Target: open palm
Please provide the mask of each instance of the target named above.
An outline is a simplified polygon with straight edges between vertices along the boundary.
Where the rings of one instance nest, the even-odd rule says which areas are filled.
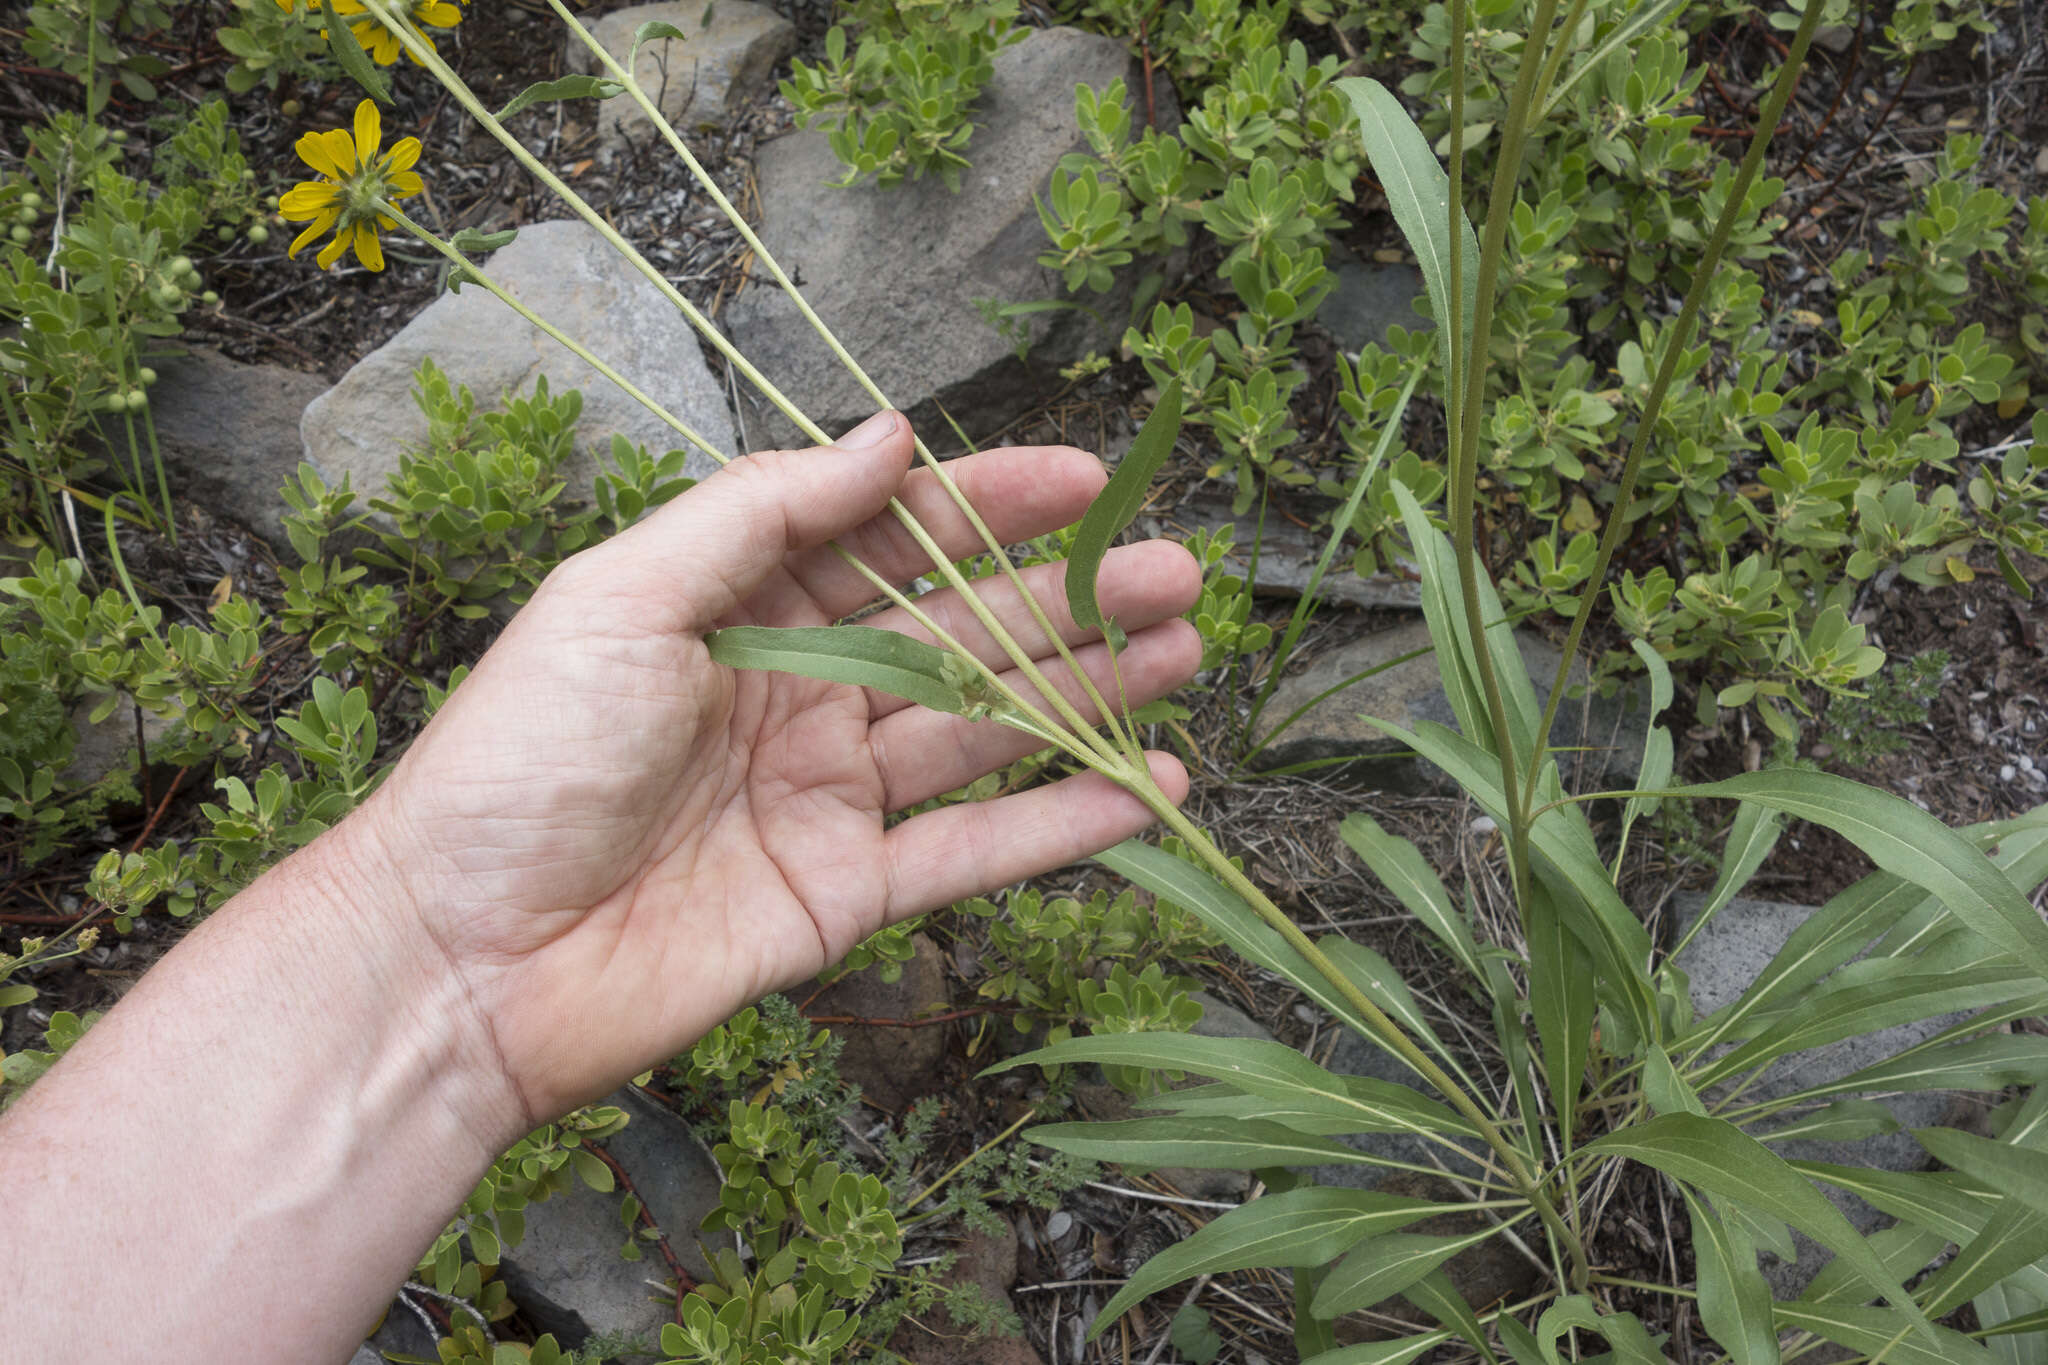
[[[380,821],[386,864],[404,870],[411,905],[457,970],[528,1117],[543,1121],[675,1052],[752,999],[810,976],[885,924],[1085,856],[1144,828],[1151,816],[1137,800],[1093,773],[985,803],[947,806],[889,826],[885,817],[956,788],[1040,746],[1018,731],[927,711],[882,694],[777,674],[734,671],[711,661],[701,637],[717,625],[824,625],[865,607],[876,594],[825,542],[835,539],[892,582],[909,582],[932,567],[884,506],[899,495],[951,556],[972,553],[980,542],[928,471],[909,474],[909,425],[887,414],[831,449],[766,454],[735,463],[624,535],[570,560],[551,576],[414,745],[377,802],[407,817]],[[1199,592],[1199,571],[1184,551],[1158,542],[1114,551],[1100,578],[1104,608],[1132,632],[1121,673],[1133,705],[1173,689],[1197,667],[1200,640],[1179,617]],[[953,476],[1001,539],[1021,540],[1074,520],[1103,483],[1094,458],[1066,448],[1011,448],[956,461]],[[993,663],[1000,655],[950,591],[922,603],[944,627]],[[1012,592],[998,585],[984,595],[1009,630],[1038,657],[1054,653]],[[1095,641],[1067,618],[1056,565],[1025,574],[1069,645]],[[1154,777],[1177,798],[1186,780],[1174,759],[1154,755]],[[1110,658],[1098,640],[1076,651],[1107,690]],[[921,632],[894,609],[863,623]]]

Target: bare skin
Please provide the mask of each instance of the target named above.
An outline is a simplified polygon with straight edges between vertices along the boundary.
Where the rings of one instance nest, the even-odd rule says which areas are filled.
[[[713,664],[701,639],[717,625],[823,625],[863,607],[873,593],[825,544],[835,538],[896,583],[930,567],[884,506],[899,495],[954,556],[978,543],[927,472],[911,472],[908,423],[884,413],[828,449],[749,457],[551,575],[366,806],[242,893],[178,946],[0,1121],[0,1263],[35,1270],[0,1298],[0,1337],[27,1360],[343,1360],[496,1153],[529,1130],[681,1050],[750,1000],[807,978],[883,925],[1084,857],[1147,826],[1144,805],[1094,774],[978,805],[948,806],[889,826],[885,817],[996,769],[1035,747],[1016,731],[921,710],[875,693]],[[1199,570],[1180,549],[1153,543],[1113,551],[1100,582],[1105,608],[1132,632],[1122,674],[1133,703],[1169,692],[1194,672],[1200,640],[1179,617],[1199,592]],[[960,460],[954,475],[1000,538],[1022,540],[1076,518],[1104,480],[1093,457],[1060,448],[1013,448]],[[1032,584],[1085,665],[1108,686],[1108,654],[1058,609],[1057,565]],[[923,604],[966,643],[999,658],[964,608],[941,592]],[[987,598],[1036,656],[1053,654],[1013,597]],[[1177,800],[1187,779],[1171,756],[1153,755],[1154,779]],[[916,631],[893,610],[865,623]]]

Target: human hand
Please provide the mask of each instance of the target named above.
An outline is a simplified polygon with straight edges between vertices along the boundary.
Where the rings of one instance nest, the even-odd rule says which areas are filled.
[[[971,723],[860,689],[714,664],[702,636],[719,625],[824,625],[864,607],[876,594],[827,544],[835,538],[891,582],[906,583],[932,566],[884,507],[899,495],[950,556],[979,550],[980,542],[928,469],[912,471],[909,423],[884,412],[829,449],[757,455],[731,465],[627,532],[568,561],[548,578],[358,816],[368,833],[352,842],[404,883],[402,920],[426,936],[460,981],[478,1053],[503,1068],[509,1139],[676,1053],[749,1001],[813,975],[884,925],[1089,855],[1143,829],[1152,816],[1136,798],[1093,773],[985,803],[945,807],[887,827],[886,816],[975,779],[1041,746],[995,722]],[[1103,608],[1131,633],[1120,667],[1133,706],[1189,679],[1201,658],[1198,633],[1178,617],[1199,595],[1200,571],[1184,550],[1157,542],[1113,550],[1098,581]],[[949,470],[998,538],[1012,543],[1065,525],[1083,512],[1105,479],[1094,457],[1066,448],[1010,448],[959,459]],[[1106,695],[1115,695],[1107,649],[1068,618],[1057,564],[1024,573],[1052,620]],[[921,603],[949,631],[992,663],[999,652],[950,591]],[[1034,657],[1054,653],[1010,590],[997,585],[983,597]],[[1176,802],[1187,778],[1173,757],[1152,755],[1153,778]],[[897,608],[862,622],[922,634]]]

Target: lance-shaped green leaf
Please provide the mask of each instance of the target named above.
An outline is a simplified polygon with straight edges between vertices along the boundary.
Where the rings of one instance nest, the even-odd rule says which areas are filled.
[[[1005,1061],[988,1069],[990,1074],[1021,1066],[1089,1062],[1191,1073],[1226,1082],[1249,1093],[1322,1111],[1334,1118],[1353,1117],[1363,1132],[1385,1122],[1382,1111],[1353,1097],[1349,1084],[1293,1049],[1273,1041],[1237,1038],[1211,1038],[1172,1032],[1122,1034],[1100,1034],[1066,1040]],[[1441,1106],[1434,1106],[1440,1116],[1432,1129],[1467,1137],[1475,1134],[1470,1124]]]
[[[1339,828],[1339,835],[1377,877],[1479,983],[1486,980],[1474,939],[1462,912],[1434,870],[1410,840],[1390,833],[1368,814],[1359,811],[1346,816]]]
[[[2014,1200],[1999,1206],[1974,1240],[1960,1247],[1955,1256],[1922,1291],[1930,1316],[1941,1316],[2026,1268],[2036,1268],[2048,1253],[2048,1217]]]
[[[650,20],[642,23],[635,29],[628,58],[622,65],[629,72],[637,71],[637,56],[640,46],[647,41],[662,39],[687,42],[688,37],[680,28],[669,22],[658,20]],[[703,22],[708,25],[711,20],[711,9],[707,5]]]
[[[592,75],[578,74],[533,83],[521,91],[494,116],[501,123],[534,104],[586,98],[609,99],[621,93],[625,87],[617,81]]]
[[[1496,1358],[1488,1343],[1486,1333],[1463,1294],[1443,1271],[1437,1270],[1423,1277],[1402,1292],[1412,1305],[1455,1333],[1490,1365],[1496,1365]]]
[[[1325,1138],[1310,1136],[1270,1119],[1181,1117],[1144,1118],[1118,1122],[1053,1124],[1029,1129],[1025,1134],[1031,1141],[1071,1155],[1130,1166],[1241,1170],[1336,1163],[1363,1164],[1368,1160],[1352,1148]]]
[[[1896,1172],[1875,1168],[1796,1160],[1790,1163],[1795,1170],[1851,1193],[1894,1218],[1946,1235],[1950,1241],[1965,1243],[1980,1232],[2000,1198],[1966,1176],[1947,1172]]]
[[[1567,930],[1550,885],[1539,881],[1524,908],[1524,929],[1529,951],[1528,968],[1529,998],[1559,1119],[1561,1141],[1568,1152],[1575,1138],[1573,1118],[1588,1063],[1591,1036],[1597,1007],[1591,958],[1575,936]]]
[[[1743,1200],[1789,1222],[1841,1258],[1848,1259],[1874,1291],[1893,1303],[1929,1341],[1933,1339],[1933,1328],[1897,1280],[1868,1248],[1862,1237],[1833,1204],[1775,1153],[1723,1120],[1682,1113],[1661,1116],[1606,1135],[1582,1150],[1631,1158],[1713,1194]]]
[[[1372,1027],[1323,977],[1240,897],[1206,871],[1162,849],[1130,839],[1095,856],[1095,860],[1138,885],[1194,912],[1242,957],[1281,976],[1358,1033],[1372,1038]]]
[[[829,682],[868,687],[947,714],[968,715],[983,703],[970,667],[946,651],[895,632],[855,625],[820,627],[732,627],[712,632],[704,640],[712,659],[733,668],[782,672]]]
[[[1747,883],[1776,844],[1782,830],[1782,817],[1766,807],[1745,803],[1739,806],[1724,849],[1720,869],[1699,918],[1710,918],[1719,912]]]
[[[1895,1309],[1833,1303],[1817,1305],[1803,1301],[1774,1305],[1774,1316],[1780,1327],[1799,1328],[1866,1356],[1881,1353],[1889,1365],[1996,1365],[1996,1361],[1983,1346],[1953,1329],[1933,1327],[1916,1313],[1911,1317]]]
[[[1754,1247],[1742,1232],[1728,1226],[1706,1202],[1680,1186],[1689,1213],[1698,1273],[1700,1317],[1702,1323],[1735,1365],[1778,1365],[1781,1354],[1771,1311],[1771,1291],[1758,1266]]]
[[[1303,1359],[1302,1365],[1408,1365],[1424,1352],[1450,1339],[1453,1334],[1447,1329],[1385,1341],[1362,1343],[1319,1353]]]
[[[1540,1316],[1532,1341],[1545,1365],[1566,1365],[1555,1343],[1569,1329],[1576,1328],[1597,1333],[1605,1338],[1614,1349],[1612,1365],[1667,1365],[1639,1319],[1631,1313],[1602,1313],[1589,1297],[1576,1295],[1558,1300]],[[1504,1330],[1503,1341],[1513,1340]]]
[[[1097,579],[1103,558],[1118,535],[1130,524],[1144,504],[1154,475],[1172,453],[1181,425],[1182,395],[1178,380],[1170,381],[1111,478],[1083,516],[1072,545],[1064,579],[1071,615],[1082,628],[1102,628],[1114,647],[1121,647],[1122,633],[1104,619],[1096,593]]]
[[[330,50],[343,70],[373,99],[381,104],[392,104],[392,98],[385,78],[373,63],[354,32],[353,21],[341,22],[328,23],[324,30]]]
[[[1996,1090],[2015,1085],[2036,1085],[2048,1080],[2048,1038],[2032,1034],[1995,1034],[1937,1047],[1916,1047],[1836,1080],[1800,1092],[1799,1099],[1871,1091]]]
[[[1948,1239],[1938,1234],[1902,1222],[1872,1233],[1867,1239],[1872,1250],[1903,1283],[1913,1281],[1948,1245]],[[1845,1263],[1835,1260],[1822,1267],[1800,1295],[1799,1299],[1812,1303],[1844,1303],[1858,1305],[1866,1303],[1870,1297],[1869,1290]]]
[[[1384,191],[1396,223],[1420,264],[1439,334],[1439,353],[1444,375],[1451,376],[1449,330],[1456,326],[1463,340],[1461,353],[1470,356],[1470,331],[1476,298],[1479,257],[1478,241],[1462,206],[1451,206],[1449,178],[1427,140],[1392,93],[1371,78],[1353,77],[1336,81],[1336,88],[1348,99],[1356,117],[1364,150]],[[1460,298],[1452,300],[1450,261],[1455,229],[1460,253]]]
[[[1247,1093],[1223,1083],[1177,1089],[1141,1102],[1139,1107],[1167,1111],[1191,1118],[1265,1119],[1311,1135],[1332,1135],[1365,1132],[1404,1132],[1414,1134],[1462,1130],[1465,1122],[1441,1104],[1402,1084],[1367,1077],[1343,1076],[1338,1078],[1350,1098],[1350,1107],[1339,1109],[1314,1096],[1299,1100]]]
[[[1318,940],[1318,947],[1356,988],[1407,1032],[1443,1060],[1453,1073],[1463,1075],[1456,1053],[1444,1043],[1415,1002],[1412,993],[1393,967],[1381,955],[1341,934],[1329,934]]]
[[[1847,1100],[1834,1103],[1765,1132],[1752,1134],[1765,1142],[1797,1140],[1814,1141],[1856,1141],[1897,1131],[1902,1126],[1888,1107],[1873,1100]]]
[[[1414,1284],[1457,1253],[1496,1234],[1500,1229],[1489,1227],[1459,1237],[1402,1233],[1380,1234],[1354,1249],[1327,1273],[1315,1296],[1313,1311],[1318,1317],[1333,1318],[1374,1306]]]
[[[2048,1152],[1985,1139],[1948,1128],[1915,1129],[1914,1136],[1931,1156],[2037,1211],[2048,1215]]]
[[[1838,776],[1809,770],[1771,769],[1685,789],[1688,795],[1726,796],[1759,803],[1834,830],[1869,856],[1878,866],[1931,892],[1960,920],[1989,941],[2011,953],[2044,981],[2048,981],[2048,927],[2013,883],[1962,836],[1910,802]]]
[[[1364,1191],[1310,1186],[1258,1199],[1224,1215],[1148,1260],[1107,1304],[1090,1329],[1097,1335],[1140,1299],[1192,1276],[1259,1267],[1302,1268],[1326,1264],[1365,1238],[1387,1234],[1446,1210],[1430,1201]]]

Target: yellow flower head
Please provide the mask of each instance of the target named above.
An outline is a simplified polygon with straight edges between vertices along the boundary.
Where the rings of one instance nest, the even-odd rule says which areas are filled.
[[[356,108],[353,135],[340,129],[302,135],[295,147],[298,156],[322,178],[293,186],[280,200],[280,214],[290,221],[310,221],[287,252],[293,256],[309,242],[332,229],[336,235],[315,257],[322,270],[331,267],[351,246],[367,269],[380,271],[385,263],[376,232],[398,226],[378,205],[421,193],[423,179],[412,169],[422,150],[418,138],[406,137],[380,156],[381,118],[375,103],[365,98]]]
[[[398,35],[369,13],[362,0],[332,0],[332,12],[340,16],[363,16],[349,21],[351,29],[360,44],[378,65],[394,64],[403,49]],[[445,0],[411,0],[408,9],[412,23],[430,49],[434,47],[433,38],[424,31],[429,28],[446,30],[455,28],[462,20],[462,12],[458,4]],[[406,54],[415,64],[419,64],[419,58]],[[400,0],[389,0],[395,7]]]

